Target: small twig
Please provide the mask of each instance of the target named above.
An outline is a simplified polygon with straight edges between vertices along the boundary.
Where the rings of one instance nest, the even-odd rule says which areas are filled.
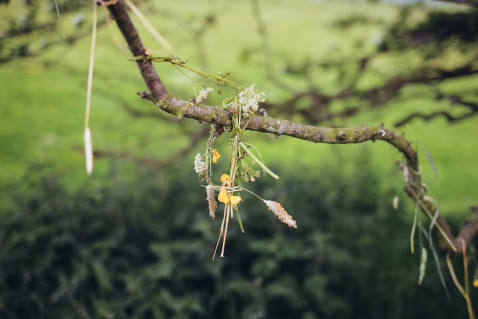
[[[242,149],[246,151],[247,152],[249,156],[251,156],[254,161],[266,172],[274,178],[277,179],[279,179],[279,177],[268,168],[252,153],[244,143],[240,142],[239,144],[241,145]]]

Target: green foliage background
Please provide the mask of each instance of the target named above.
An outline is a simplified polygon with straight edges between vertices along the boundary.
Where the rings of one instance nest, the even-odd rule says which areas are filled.
[[[192,133],[208,125],[164,116],[158,120],[158,111],[133,93],[145,88],[134,64],[114,43],[106,26],[99,30],[91,120],[94,148],[121,155],[96,159],[93,177],[85,177],[82,141],[89,39],[86,35],[72,45],[66,41],[35,57],[25,53],[40,49],[43,36],[1,38],[0,53],[18,43],[22,49],[14,62],[0,65],[0,210],[0,318],[438,318],[467,317],[465,303],[452,284],[440,256],[451,298],[447,299],[431,257],[423,286],[417,286],[419,256],[410,254],[409,240],[413,206],[401,191],[402,177],[393,164],[400,156],[386,143],[340,146],[320,145],[248,132],[246,139],[260,149],[267,164],[282,177],[273,183],[267,176],[250,187],[262,197],[279,201],[298,222],[298,231],[284,226],[256,198],[246,197],[240,208],[246,235],[233,223],[228,238],[226,258],[211,261],[221,221],[209,219],[205,193],[193,171],[193,155],[204,150],[204,143],[195,147],[191,153],[167,168],[154,168],[134,159],[161,160],[188,145]],[[336,92],[355,66],[350,62],[376,49],[371,37],[383,34],[403,12],[399,6],[382,3],[325,1],[260,1],[277,70],[282,80],[303,90],[307,85],[302,76],[289,71],[305,61],[323,60],[339,68],[318,68],[314,83],[327,93]],[[247,1],[163,1],[160,6],[147,0],[140,8],[173,45],[175,53],[193,66],[201,66],[191,30],[210,20],[210,30],[203,35],[204,52],[208,57],[210,72],[231,71],[233,81],[254,84],[274,103],[289,97],[269,82],[263,66],[260,40]],[[430,123],[411,122],[411,130],[432,154],[439,173],[441,211],[457,231],[471,206],[476,204],[476,161],[478,153],[476,118],[453,126],[440,119]],[[417,108],[427,113],[445,105],[420,85],[410,85],[388,105],[332,125],[390,124]],[[381,74],[405,76],[424,62],[418,49],[397,47],[395,52],[378,56],[374,66],[375,74],[366,76],[360,85],[365,88],[382,84]],[[159,73],[171,92],[184,100],[195,94],[191,81],[169,65],[158,65]],[[68,1],[58,1],[67,38],[80,33],[72,23],[77,12],[84,13],[84,24],[90,26],[90,9],[69,11]],[[461,92],[476,87],[476,76],[436,85],[446,93]],[[470,55],[470,51],[450,50],[432,62],[454,67]],[[434,197],[437,192],[431,167],[422,154],[423,175]],[[167,54],[133,17],[147,45],[159,55]],[[216,174],[225,171],[227,137],[223,136],[215,144],[223,155]],[[414,6],[411,21],[420,21],[431,11],[444,9]],[[23,15],[20,3],[12,1],[0,15]],[[154,117],[131,117],[125,105],[137,111],[151,111]],[[401,197],[399,211],[392,210],[391,201],[397,193]],[[47,10],[38,18],[56,17],[56,11]],[[220,104],[223,97],[212,94],[209,103]],[[0,26],[4,32],[11,21],[0,18]],[[49,32],[45,40],[60,38],[61,33]],[[459,261],[456,266],[459,278],[463,278]],[[332,105],[339,111],[343,104]],[[454,7],[458,17],[462,9]]]
[[[286,227],[259,201],[251,197],[245,198],[241,210],[246,233],[242,235],[235,221],[231,226],[225,258],[211,260],[217,237],[221,218],[211,221],[206,210],[205,194],[194,180],[195,175],[177,166],[168,172],[140,171],[132,180],[127,180],[117,173],[110,173],[110,185],[95,177],[74,192],[68,192],[57,176],[33,173],[42,167],[34,167],[22,180],[26,193],[18,193],[16,186],[5,191],[15,199],[14,208],[4,212],[0,224],[0,317],[5,318],[436,318],[466,317],[466,309],[462,299],[447,279],[451,295],[450,301],[439,281],[434,263],[429,262],[427,278],[422,286],[417,285],[419,256],[410,254],[408,243],[410,223],[402,209],[395,211],[389,204],[394,189],[381,190],[378,183],[379,178],[367,164],[365,155],[352,180],[335,171],[325,171],[321,179],[309,178],[303,173],[288,176],[287,181],[282,183],[260,182],[254,190],[262,195],[276,194],[298,222],[298,230]]]

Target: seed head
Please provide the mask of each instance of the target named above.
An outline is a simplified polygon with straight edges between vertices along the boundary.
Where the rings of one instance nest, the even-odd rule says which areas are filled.
[[[208,185],[206,188],[207,197],[209,208],[209,213],[210,217],[214,219],[215,217],[215,212],[217,208],[217,202],[215,199],[215,194],[214,189],[210,186],[212,185]]]
[[[293,220],[292,216],[290,216],[280,204],[280,203],[274,201],[268,200],[264,200],[264,202],[268,207],[281,221],[282,222],[286,224],[290,227],[297,228],[296,221]]]

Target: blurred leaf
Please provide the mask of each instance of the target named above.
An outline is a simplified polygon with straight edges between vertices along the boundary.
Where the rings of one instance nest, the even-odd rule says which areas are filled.
[[[356,186],[367,182],[366,176],[358,174],[340,186],[338,176],[329,169],[321,181],[312,180],[305,176],[289,174],[287,183],[271,186],[264,180],[258,186],[288,195],[288,205],[295,208],[305,225],[299,232],[291,232],[264,213],[263,206],[252,202],[244,202],[246,235],[241,234],[238,227],[231,229],[226,257],[211,261],[219,223],[210,220],[202,191],[189,181],[195,176],[180,176],[166,172],[145,173],[129,180],[118,181],[114,174],[107,180],[116,180],[109,185],[95,182],[93,175],[86,186],[70,192],[55,176],[29,174],[29,184],[11,188],[17,202],[0,221],[0,318],[67,318],[71,317],[158,318],[215,318],[254,317],[258,318],[347,317],[362,318],[394,316],[398,312],[408,318],[419,318],[433,314],[434,318],[447,317],[446,309],[461,315],[463,310],[459,303],[441,303],[445,300],[437,273],[429,272],[430,279],[417,290],[415,265],[407,252],[404,236],[409,226],[408,216],[393,214],[390,205],[376,205],[372,201],[385,201],[391,195],[381,193],[379,183],[371,183],[365,193],[374,198],[361,201]],[[190,194],[187,204],[177,196],[178,192]],[[343,203],[342,197],[350,195],[354,202]],[[310,193],[309,189],[320,189],[319,195]],[[20,197],[17,189],[24,189]]]
[[[328,281],[326,277],[318,275],[315,275],[308,278],[305,285],[305,292],[306,292],[312,295],[317,303],[321,303],[326,301],[327,291],[326,286]]]
[[[266,286],[264,292],[269,298],[281,298],[289,303],[293,305],[297,303],[299,297],[297,293],[297,286],[295,280],[290,276],[281,276],[279,279]]]

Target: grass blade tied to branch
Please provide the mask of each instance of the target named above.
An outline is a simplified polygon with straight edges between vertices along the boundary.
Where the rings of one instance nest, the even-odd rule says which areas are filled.
[[[92,174],[93,168],[93,151],[92,142],[91,131],[89,127],[89,120],[91,108],[91,97],[93,77],[94,61],[94,57],[96,41],[97,21],[97,6],[95,1],[93,7],[92,37],[88,75],[87,92],[86,108],[84,126],[84,147],[86,163],[86,170],[88,175]]]

